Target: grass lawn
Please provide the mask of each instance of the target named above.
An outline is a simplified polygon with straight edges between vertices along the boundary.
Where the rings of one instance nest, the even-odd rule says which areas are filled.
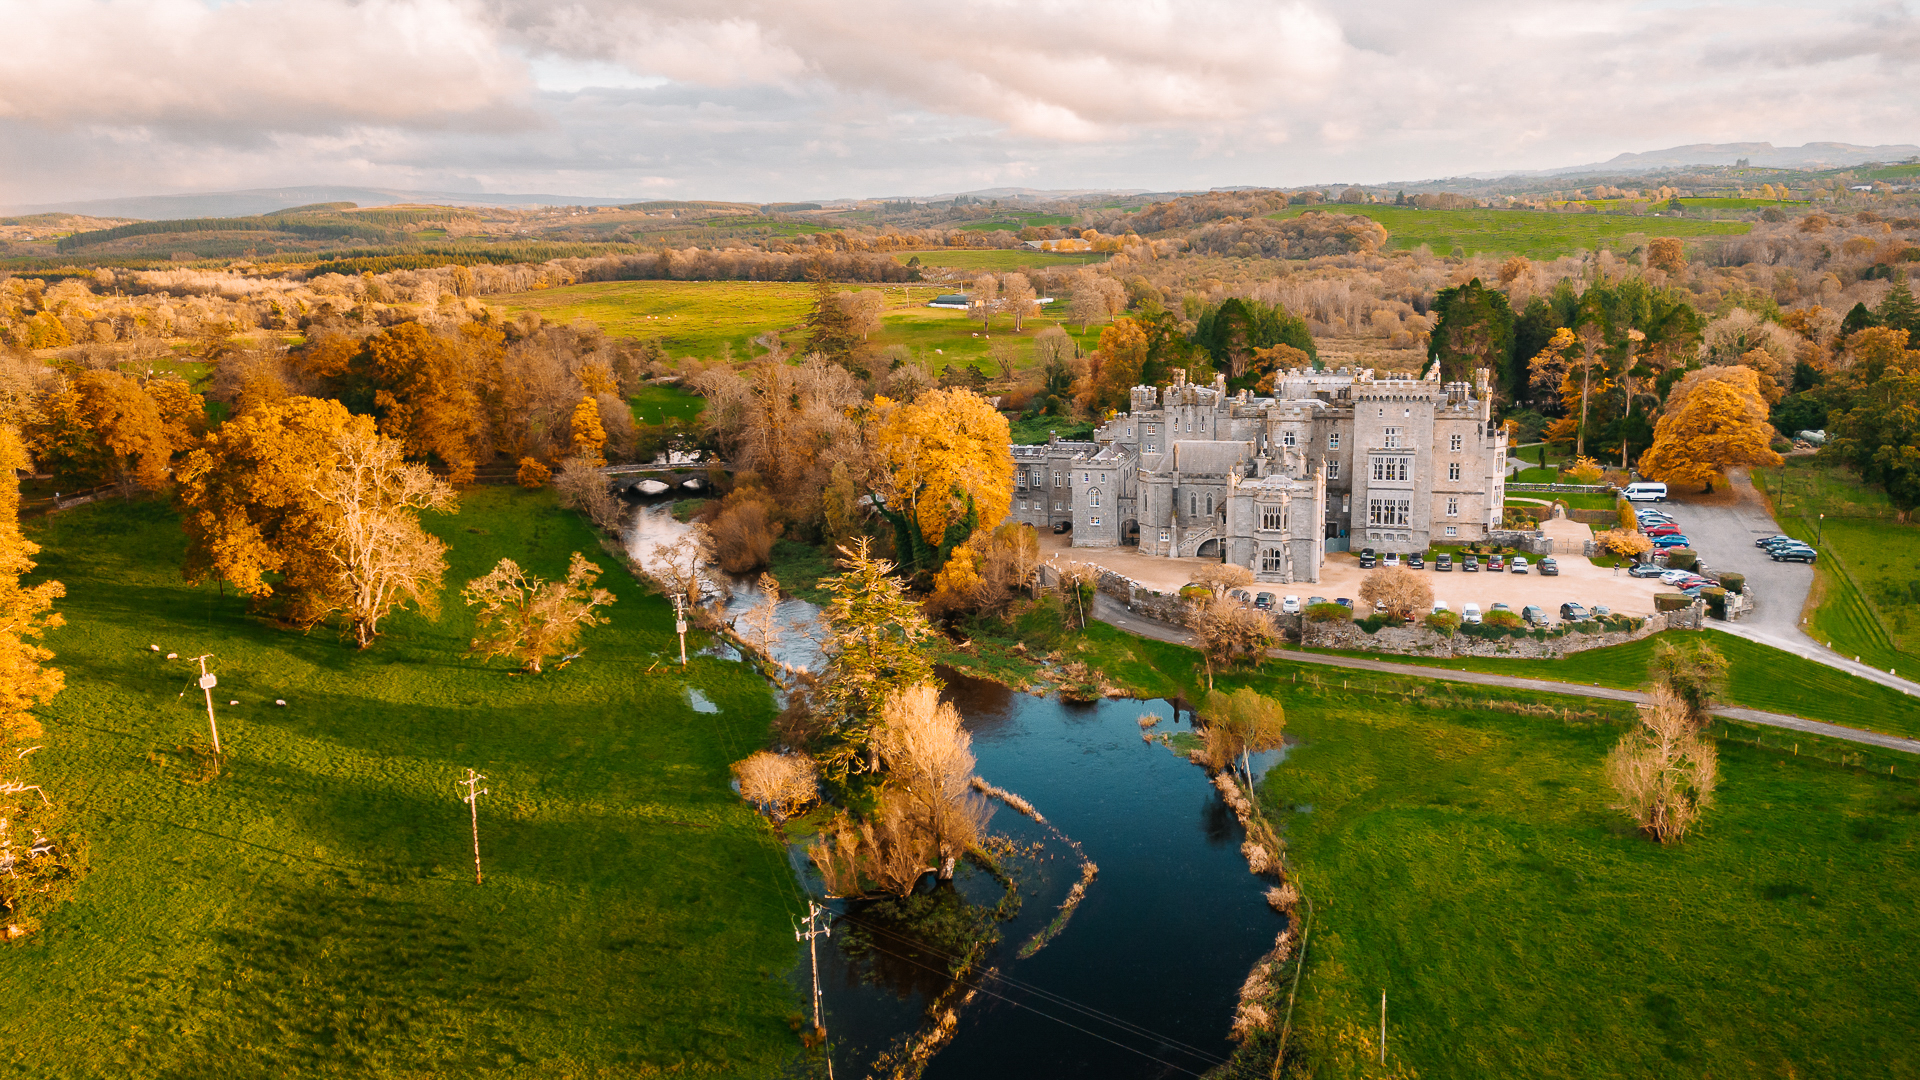
[[[1069,417],[1049,416],[1032,416],[1010,421],[1012,443],[1019,445],[1035,445],[1048,443],[1055,432],[1063,440],[1091,440],[1096,425],[1090,420],[1075,420]]]
[[[1747,223],[1702,221],[1673,218],[1641,218],[1619,215],[1509,210],[1424,210],[1408,207],[1336,204],[1317,207],[1293,207],[1269,216],[1283,220],[1314,209],[1369,216],[1388,228],[1390,249],[1412,249],[1424,244],[1444,255],[1457,245],[1469,253],[1510,253],[1549,260],[1578,250],[1631,249],[1656,236],[1688,237],[1745,234],[1752,227]]]
[[[652,424],[673,420],[690,423],[704,410],[707,399],[673,385],[647,385],[629,398],[636,420]]]
[[[1460,708],[1442,698],[1312,689],[1269,677],[1243,680],[1284,700],[1295,748],[1262,785],[1314,918],[1294,1031],[1319,1075],[1360,1075],[1388,995],[1387,1042],[1396,1062],[1429,1077],[1560,1077],[1909,1076],[1920,1070],[1919,1007],[1908,960],[1920,939],[1912,898],[1920,887],[1920,803],[1911,778],[1890,779],[1769,748],[1721,739],[1718,805],[1686,843],[1665,849],[1630,832],[1602,778],[1602,760],[1623,730],[1616,724]]]
[[[1731,634],[1715,633],[1707,640],[1731,661],[1725,703],[1854,727],[1920,737],[1920,700],[1873,682]],[[1627,689],[1643,688],[1648,680],[1648,665],[1659,637],[1691,633],[1673,630],[1666,635],[1578,653],[1556,660],[1410,657],[1351,653],[1408,664]]]
[[[1806,458],[1792,458],[1780,469],[1754,471],[1751,478],[1767,495],[1785,532],[1814,544],[1822,550],[1809,632],[1833,643],[1833,648],[1884,668],[1920,667],[1920,526],[1900,523],[1884,492],[1861,483],[1842,467]]]
[[[505,556],[554,577],[576,549],[608,567],[612,624],[589,631],[584,658],[542,677],[515,677],[463,655],[474,627],[453,593],[439,622],[397,615],[373,650],[360,654],[326,630],[303,636],[252,619],[238,598],[180,582],[181,528],[163,504],[100,504],[30,524],[46,574],[67,584],[66,627],[48,636],[69,685],[48,707],[36,780],[76,809],[92,845],[92,871],[71,903],[0,965],[0,1052],[13,1075],[286,1077],[777,1075],[799,1049],[786,1021],[801,1005],[787,977],[798,955],[787,918],[798,906],[780,844],[728,787],[727,765],[761,744],[774,707],[766,687],[743,666],[702,657],[686,671],[660,660],[674,649],[671,609],[600,550],[595,533],[544,495],[499,486],[464,492],[460,515],[426,520],[450,544],[448,583],[456,588]],[[187,748],[207,735],[186,665],[161,656],[213,653],[226,771],[197,784]],[[473,885],[467,816],[453,783],[470,766],[488,777],[478,811],[487,883]],[[719,711],[695,711],[688,689],[695,686]]]

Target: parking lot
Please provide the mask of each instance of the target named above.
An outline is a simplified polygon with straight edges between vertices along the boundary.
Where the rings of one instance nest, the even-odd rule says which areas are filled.
[[[1579,553],[1581,548],[1575,544],[1571,554],[1556,554],[1559,576],[1541,576],[1535,559],[1526,575],[1485,570],[1470,574],[1457,566],[1450,572],[1435,571],[1431,559],[1423,573],[1431,584],[1436,601],[1446,601],[1450,609],[1458,613],[1466,602],[1476,603],[1484,613],[1496,602],[1505,603],[1517,613],[1526,605],[1539,605],[1550,619],[1557,622],[1561,603],[1578,602],[1589,609],[1602,604],[1618,615],[1651,616],[1655,611],[1653,595],[1668,589],[1656,579],[1635,579],[1620,571],[1597,567]],[[1346,597],[1358,600],[1361,582],[1366,574],[1353,554],[1329,555],[1319,584],[1287,586],[1260,585],[1255,588],[1283,595]],[[1556,541],[1557,553],[1565,547]]]

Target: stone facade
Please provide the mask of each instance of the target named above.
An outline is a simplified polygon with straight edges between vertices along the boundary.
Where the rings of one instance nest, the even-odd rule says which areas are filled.
[[[1421,625],[1382,628],[1371,634],[1353,623],[1302,623],[1299,639],[1307,647],[1394,654],[1448,657],[1469,656],[1541,659],[1553,659],[1579,652],[1626,643],[1668,629],[1697,628],[1698,615],[1689,610],[1651,616],[1637,629],[1590,633],[1572,632],[1540,639],[1530,635],[1492,639],[1457,634],[1449,636]]]
[[[1101,425],[1091,443],[1054,441],[1041,447],[1014,447],[1016,489],[1010,519],[1048,528],[1068,517],[1075,547],[1138,546],[1143,554],[1219,559],[1249,568],[1261,582],[1317,582],[1326,550],[1363,546],[1383,552],[1420,552],[1435,544],[1488,540],[1501,523],[1506,437],[1493,421],[1489,371],[1480,370],[1473,382],[1440,384],[1436,370],[1427,379],[1376,378],[1371,370],[1320,372],[1304,369],[1278,373],[1274,396],[1228,395],[1223,376],[1210,386],[1135,387],[1128,411]]]

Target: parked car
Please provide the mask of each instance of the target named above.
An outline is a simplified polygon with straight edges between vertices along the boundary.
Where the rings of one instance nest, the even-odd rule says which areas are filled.
[[[1678,525],[1667,523],[1659,523],[1642,526],[1641,532],[1650,537],[1665,535],[1676,535],[1684,532]]]
[[[1481,569],[1477,556],[1473,555],[1466,555],[1463,559],[1462,570],[1465,572],[1477,572]]]
[[[1683,535],[1663,535],[1650,538],[1655,547],[1667,549],[1691,546],[1689,538]]]
[[[1664,502],[1668,496],[1667,487],[1664,483],[1654,482],[1636,482],[1628,485],[1622,494],[1630,501],[1643,501]]]
[[[1354,608],[1354,602],[1351,598],[1343,597],[1337,597],[1334,602],[1351,610]]]
[[[1416,552],[1409,555],[1407,564],[1410,569],[1425,569],[1425,561],[1423,553]]]
[[[1301,609],[1301,602],[1299,596],[1285,596],[1281,602],[1281,609],[1283,613],[1296,615],[1300,613]]]
[[[1541,559],[1539,566],[1539,573],[1543,576],[1559,576],[1559,571],[1557,562],[1553,557],[1549,556]]]
[[[1548,619],[1543,609],[1537,605],[1527,605],[1522,608],[1521,617],[1527,624],[1539,627],[1545,627],[1548,623]]]
[[[1774,535],[1759,539],[1755,541],[1755,546],[1763,548],[1775,543],[1784,542],[1795,542],[1795,538],[1782,534],[1774,534]]]
[[[1261,610],[1270,610],[1274,607],[1275,595],[1269,592],[1261,592],[1255,597],[1254,606]]]
[[[1503,602],[1495,602],[1489,607],[1488,611],[1511,611],[1510,606]]]
[[[1798,547],[1785,547],[1774,550],[1770,555],[1774,562],[1793,561],[1807,563],[1814,563],[1817,559],[1817,553],[1813,548],[1805,546]]]
[[[1441,612],[1450,611],[1449,606],[1447,601],[1443,600],[1436,600],[1432,607],[1432,613],[1436,614]]]
[[[1759,546],[1764,551],[1770,551],[1785,547],[1803,547],[1808,546],[1802,541],[1789,537],[1784,537],[1776,539],[1770,539]]]
[[[1505,569],[1505,564],[1503,556],[1497,553],[1489,556],[1487,563],[1487,569],[1492,572],[1503,572]]]
[[[1525,574],[1529,572],[1529,564],[1528,559],[1524,556],[1517,555],[1513,557],[1510,566],[1510,572],[1516,574]]]
[[[1560,618],[1564,621],[1585,621],[1590,617],[1588,612],[1582,605],[1572,602],[1567,602],[1560,605]]]
[[[1072,523],[1069,519],[1054,523],[1052,532],[1055,534],[1064,534],[1070,532],[1072,528]]]
[[[1592,617],[1597,619],[1607,617],[1612,615],[1610,608],[1604,605],[1594,605],[1591,610]]]
[[[1307,607],[1312,607],[1325,604],[1329,602],[1326,597],[1318,596],[1310,596],[1307,601]]]
[[[1453,568],[1452,557],[1450,553],[1442,552],[1436,555],[1434,569],[1437,572],[1450,572]]]
[[[1663,583],[1672,584],[1685,580],[1690,577],[1695,576],[1692,571],[1677,569],[1663,569],[1658,576]]]
[[[1629,568],[1629,575],[1636,578],[1650,578],[1659,577],[1668,571],[1664,568],[1652,563],[1638,563]]]
[[[1697,599],[1701,594],[1703,590],[1712,586],[1713,582],[1701,582],[1697,583],[1690,583],[1686,586],[1677,590],[1687,597]]]
[[[1661,511],[1649,509],[1635,511],[1636,520],[1643,522],[1671,522],[1675,519],[1670,515]]]
[[[1464,605],[1462,611],[1462,622],[1469,624],[1480,624],[1482,620],[1482,613],[1477,603],[1469,602]]]
[[[1401,556],[1397,553],[1387,553],[1382,560],[1382,565],[1388,567],[1396,567],[1401,565]]]
[[[1370,549],[1362,552],[1359,559],[1359,566],[1363,569],[1371,569],[1375,567],[1377,563],[1376,555]]]

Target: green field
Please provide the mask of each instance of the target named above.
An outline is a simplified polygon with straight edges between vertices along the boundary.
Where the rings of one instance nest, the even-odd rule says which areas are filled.
[[[1862,179],[1895,181],[1920,177],[1920,163],[1895,165],[1863,171],[1859,174]]]
[[[1726,196],[1728,197],[1694,197],[1680,199],[1682,207],[1688,210],[1760,210],[1770,208],[1792,209],[1809,206],[1804,200],[1779,200],[1763,198]]]
[[[1730,634],[1716,633],[1706,639],[1732,663],[1724,703],[1848,726],[1920,737],[1920,699],[1777,649]],[[1648,680],[1648,666],[1658,638],[1649,638],[1551,660],[1486,658],[1384,657],[1398,663],[1626,689],[1641,688]],[[1661,637],[1686,636],[1676,630]],[[1379,654],[1351,654],[1383,659]]]
[[[1293,207],[1269,216],[1280,220],[1313,210],[1362,214],[1377,220],[1389,230],[1389,247],[1401,251],[1425,245],[1442,255],[1459,246],[1467,253],[1518,254],[1537,259],[1552,259],[1579,250],[1630,249],[1658,236],[1688,237],[1745,234],[1750,224],[1666,218],[1655,219],[1603,214],[1566,214],[1542,211],[1500,210],[1423,210],[1407,207],[1337,204],[1312,207]]]
[[[671,419],[690,424],[704,410],[706,399],[676,386],[666,385],[647,385],[628,398],[637,421],[658,425]]]
[[[1784,531],[1818,546],[1823,553],[1808,631],[1842,653],[1858,656],[1877,667],[1920,670],[1920,526],[1900,522],[1895,508],[1882,490],[1862,484],[1841,466],[1806,458],[1793,458],[1780,468],[1754,471],[1751,479],[1767,493]]]
[[[673,651],[672,612],[601,551],[594,533],[543,495],[492,487],[465,492],[460,515],[426,519],[451,545],[449,582],[457,587],[504,555],[555,576],[575,549],[608,566],[612,624],[589,631],[584,658],[541,677],[515,677],[463,655],[473,624],[454,594],[438,623],[401,615],[366,654],[322,630],[306,636],[264,625],[233,595],[180,582],[181,529],[164,504],[99,504],[37,523],[43,572],[66,583],[66,627],[48,636],[69,685],[41,714],[47,729],[35,779],[76,811],[92,844],[92,871],[71,903],[0,964],[0,1054],[10,1075],[306,1077],[776,1075],[799,1050],[787,1021],[801,1006],[786,976],[799,956],[787,921],[797,904],[782,848],[729,789],[727,765],[762,743],[774,707],[765,685],[742,665],[699,657],[686,673],[663,658]],[[185,664],[162,656],[213,653],[226,770],[199,783],[191,747],[206,740],[206,721]],[[471,766],[487,777],[479,814],[486,884],[473,884],[467,813],[453,784]],[[689,686],[720,708],[696,712]]]
[[[494,298],[512,314],[532,311],[553,322],[588,320],[614,336],[661,337],[671,356],[694,355],[713,360],[728,343],[737,361],[759,354],[751,339],[765,332],[780,332],[788,348],[800,349],[805,343],[804,320],[812,302],[812,285],[785,283],[629,281],[578,285]],[[1031,337],[1064,318],[1064,303],[1049,305],[1040,315],[1026,320],[1020,334],[1013,334],[1009,317],[998,317],[988,332],[966,312],[926,307],[934,297],[962,286],[850,284],[844,288],[879,290],[889,303],[880,328],[867,343],[874,351],[901,344],[911,349],[934,373],[957,361],[961,367],[986,360],[995,334],[1021,343],[1019,367],[1031,366]],[[1096,346],[1101,325],[1091,324],[1083,335],[1076,324],[1063,324],[1086,350]],[[665,406],[688,419],[695,404],[637,400],[636,407]]]
[[[1377,1037],[1382,992],[1387,996],[1387,1043],[1395,1062],[1428,1077],[1900,1077],[1920,1072],[1919,1007],[1908,960],[1920,939],[1912,897],[1920,887],[1920,801],[1911,774],[1897,779],[1793,755],[1787,747],[1721,739],[1718,805],[1685,844],[1665,849],[1630,832],[1602,778],[1602,759],[1623,730],[1613,723],[1458,708],[1441,697],[1308,688],[1282,679],[1245,680],[1284,699],[1295,747],[1262,785],[1314,918],[1294,1033],[1317,1075],[1387,1075],[1358,1065]]]
[[[973,222],[960,226],[961,231],[985,231],[1004,230],[1016,232],[1027,227],[1056,226],[1069,224],[1073,220],[1071,215],[1051,215],[1034,212],[1014,212],[992,220]]]
[[[1076,266],[1106,261],[1107,254],[1090,252],[1057,254],[1026,248],[1014,249],[947,249],[924,251],[898,252],[895,257],[904,264],[916,256],[924,267],[972,271],[1001,272],[1049,266]]]

